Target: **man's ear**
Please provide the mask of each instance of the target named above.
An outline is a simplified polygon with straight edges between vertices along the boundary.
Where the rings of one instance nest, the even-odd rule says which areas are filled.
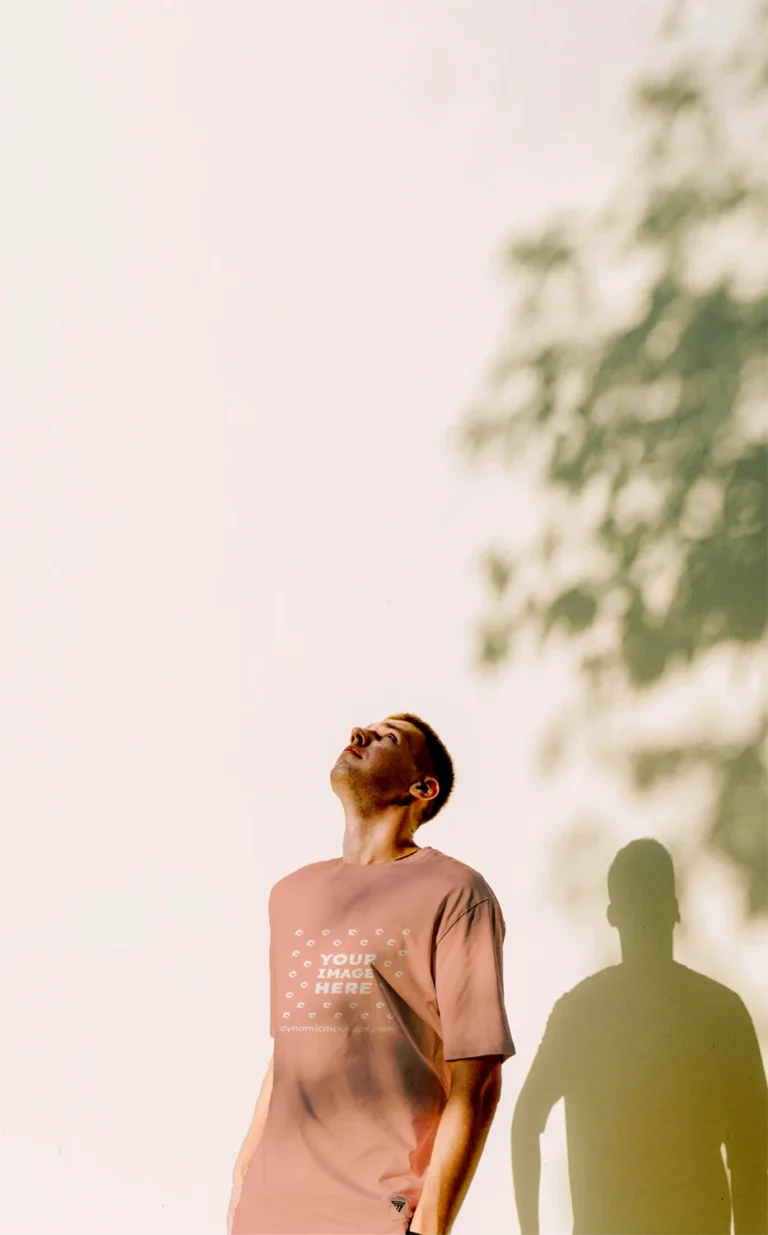
[[[610,903],[609,903],[606,910],[606,916],[609,923],[612,927],[616,927],[615,913],[614,906]]]
[[[435,778],[429,777],[424,780],[417,783],[411,787],[411,792],[418,791],[415,795],[422,801],[430,801],[434,799],[439,792],[439,784]]]

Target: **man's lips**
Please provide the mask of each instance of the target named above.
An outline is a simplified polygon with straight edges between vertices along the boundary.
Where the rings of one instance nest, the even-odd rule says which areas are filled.
[[[355,757],[360,758],[362,757],[360,752],[358,748],[351,746],[345,747],[344,753],[352,753]]]

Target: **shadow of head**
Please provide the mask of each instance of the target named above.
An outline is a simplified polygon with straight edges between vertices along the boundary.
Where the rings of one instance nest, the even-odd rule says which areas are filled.
[[[675,925],[681,921],[678,901],[675,892],[675,878],[673,862],[668,850],[655,839],[645,838],[632,841],[618,852],[608,872],[608,886],[609,902],[607,909],[607,917],[610,924],[618,929],[623,943],[631,943],[637,946],[648,946],[652,940],[671,938]]]

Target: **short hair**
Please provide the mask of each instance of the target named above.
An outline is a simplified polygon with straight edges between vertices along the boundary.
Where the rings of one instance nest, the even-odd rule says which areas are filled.
[[[445,745],[431,726],[417,715],[410,713],[391,714],[387,719],[405,721],[419,730],[425,738],[428,768],[422,769],[436,778],[440,787],[435,798],[425,804],[422,811],[421,821],[425,822],[434,818],[448,801],[454,786],[454,770],[452,758]]]

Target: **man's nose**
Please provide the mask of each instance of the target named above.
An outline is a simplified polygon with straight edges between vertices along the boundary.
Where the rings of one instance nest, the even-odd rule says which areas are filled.
[[[371,740],[367,730],[357,727],[352,730],[352,745],[365,745]]]

